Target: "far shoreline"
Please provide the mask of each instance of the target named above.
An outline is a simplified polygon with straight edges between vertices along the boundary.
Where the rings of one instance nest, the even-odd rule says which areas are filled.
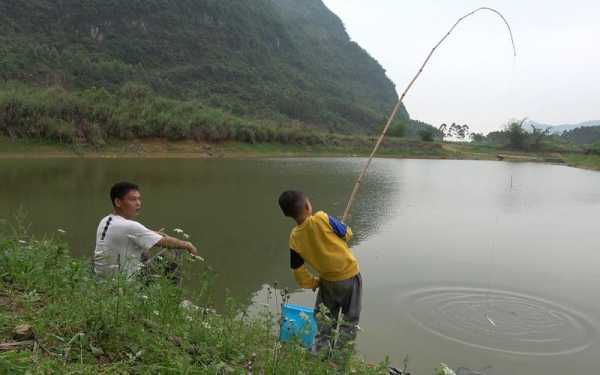
[[[368,157],[371,151],[370,147],[356,147],[340,145],[287,145],[271,143],[261,144],[250,144],[238,142],[206,143],[191,141],[170,141],[163,139],[134,140],[129,142],[120,141],[99,147],[87,145],[66,145],[34,140],[10,140],[6,138],[0,138],[0,160],[69,159],[197,159],[201,160],[224,159],[302,158],[315,157]],[[383,147],[376,157],[383,158],[429,160],[479,160],[517,162],[528,162],[563,165],[577,168],[600,171],[600,156],[569,153],[535,153],[500,149],[490,146],[473,145],[468,143],[426,142],[411,140],[404,140],[391,146]]]

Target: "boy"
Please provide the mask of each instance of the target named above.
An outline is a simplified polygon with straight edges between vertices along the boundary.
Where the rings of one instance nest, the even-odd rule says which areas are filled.
[[[101,277],[112,277],[118,272],[125,272],[128,277],[140,271],[143,265],[143,257],[153,246],[184,249],[193,255],[197,255],[197,249],[193,244],[150,230],[135,220],[141,207],[141,194],[138,186],[129,182],[119,182],[112,186],[110,193],[110,197],[113,208],[113,212],[102,219],[97,229],[96,246],[94,253],[94,272]]]
[[[314,290],[319,289],[316,301],[317,311],[322,303],[326,306],[335,322],[341,309],[344,323],[340,325],[340,336],[338,343],[343,344],[355,338],[361,310],[362,281],[357,260],[352,254],[347,244],[352,236],[352,231],[348,226],[322,211],[313,215],[311,203],[304,193],[297,191],[284,191],[279,198],[279,205],[285,216],[290,217],[297,222],[290,235],[289,244],[291,260],[290,264],[294,276],[300,287]],[[329,346],[333,326],[319,322],[319,330],[313,350],[318,351]],[[319,277],[313,276],[305,266],[305,261],[319,273]]]

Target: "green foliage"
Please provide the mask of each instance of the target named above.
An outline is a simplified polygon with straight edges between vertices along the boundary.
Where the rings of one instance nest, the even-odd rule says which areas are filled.
[[[421,130],[419,133],[419,135],[422,141],[429,142],[433,142],[434,138],[434,133],[433,131],[429,129],[424,129],[426,130]]]
[[[58,87],[44,88],[34,88],[23,84],[13,83],[0,87],[0,133],[13,138],[43,138],[66,144],[83,143],[101,146],[110,138],[123,139],[163,137],[173,140],[189,139],[211,142],[238,141],[246,143],[275,143],[313,145],[323,144],[327,141],[335,141],[335,137],[326,137],[321,130],[309,129],[300,122],[288,122],[284,127],[271,122],[245,119],[208,106],[199,101],[181,101],[156,95],[149,87],[139,84],[127,83],[114,93],[100,87],[77,92],[71,92]]]
[[[4,299],[0,311],[0,340],[10,340],[12,329],[18,324],[27,323],[33,327],[39,347],[37,351],[0,353],[0,370],[15,373],[129,373],[144,374],[167,373],[246,373],[250,365],[257,373],[272,374],[334,374],[339,372],[327,362],[313,356],[296,344],[282,345],[274,335],[275,315],[267,311],[251,318],[234,301],[229,301],[227,308],[218,313],[210,309],[181,304],[184,292],[164,278],[158,278],[149,286],[138,280],[119,277],[112,280],[98,281],[90,271],[87,262],[71,258],[65,245],[58,239],[36,240],[20,232],[13,236],[0,235],[0,290]],[[344,363],[337,363],[346,372],[357,372],[363,374],[384,374],[384,366],[370,366],[352,356],[346,356]],[[208,285],[185,292],[197,306],[207,306],[211,301]],[[196,269],[204,274],[207,269]]]
[[[94,0],[84,1],[17,0],[0,3],[0,81],[17,80],[39,86],[59,86],[78,91],[101,87],[113,93],[129,82],[135,82],[150,88],[158,95],[185,101],[199,101],[209,106],[240,117],[256,117],[287,122],[291,119],[340,132],[368,132],[381,123],[398,98],[392,83],[381,66],[348,36],[341,21],[318,0],[294,1],[290,0],[214,1],[168,0],[164,1]],[[180,137],[179,128],[166,131],[174,138]],[[58,131],[56,138],[62,140],[72,135]],[[403,107],[398,117],[408,121],[408,115]],[[244,137],[251,141],[251,136],[245,131]]]
[[[386,135],[390,137],[395,137],[400,138],[405,136],[407,132],[407,125],[405,122],[401,121],[394,121],[390,126],[387,131]],[[380,129],[378,129],[378,133],[380,133],[385,125],[381,125]]]
[[[442,139],[443,135],[438,129],[431,125],[421,121],[411,119],[408,121],[408,125],[406,131],[406,136],[410,138],[421,138],[421,133],[424,131],[431,132],[434,139]]]
[[[509,123],[504,130],[491,132],[485,136],[475,133],[471,135],[472,143],[480,144],[502,148],[506,148],[514,150],[536,152],[581,152],[581,148],[569,142],[562,137],[550,134],[550,129],[543,129],[532,126],[532,130],[528,133],[523,127],[524,120],[517,122],[517,121]]]
[[[564,132],[561,137],[566,140],[580,145],[588,145],[597,144],[600,140],[600,126],[593,126],[589,127],[582,127],[578,128],[568,131]]]
[[[486,137],[481,133],[471,133],[471,142],[476,143],[484,143],[486,139]]]
[[[513,122],[508,125],[506,130],[509,141],[509,145],[513,148],[518,150],[522,150],[526,149],[527,145],[527,140],[528,136],[527,132],[523,128],[523,124],[524,120],[520,122]]]

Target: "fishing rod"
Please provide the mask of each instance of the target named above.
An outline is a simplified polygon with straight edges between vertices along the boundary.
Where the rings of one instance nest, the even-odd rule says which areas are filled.
[[[432,49],[427,56],[425,60],[400,97],[386,123],[376,143],[364,168],[356,181],[342,216],[342,221],[346,221],[350,212],[351,207],[354,201],[363,179],[390,126],[395,118],[408,92],[419,77],[435,52],[438,48],[451,34],[454,30],[463,20],[480,11],[488,11],[492,12],[500,17],[507,27],[510,36],[514,57],[517,54],[512,31],[510,25],[504,16],[498,11],[493,8],[487,7],[480,7],[459,18],[456,22],[450,29]]]
[[[513,35],[510,25],[504,16],[500,12],[493,8],[487,7],[480,7],[470,12],[459,18],[449,30],[432,49],[429,53],[417,72],[403,92],[395,106],[375,144],[367,162],[355,183],[342,216],[342,221],[346,221],[361,184],[373,159],[379,148],[390,126],[394,120],[407,94],[421,74],[435,52],[451,34],[458,25],[465,19],[480,11],[489,11],[499,16],[506,26],[509,33],[514,56],[516,57],[517,53]],[[337,319],[336,334],[333,347],[336,345],[339,333],[341,309]]]

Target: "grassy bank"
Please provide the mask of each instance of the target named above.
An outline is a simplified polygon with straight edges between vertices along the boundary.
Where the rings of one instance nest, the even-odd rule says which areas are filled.
[[[201,306],[211,305],[210,285],[195,289],[191,297],[164,279],[158,279],[148,287],[138,281],[115,280],[98,284],[90,272],[88,263],[70,257],[65,244],[58,239],[37,240],[24,236],[0,236],[0,373],[21,374],[30,373],[133,374],[209,374],[248,373],[251,367],[256,373],[273,374],[327,374],[341,371],[371,374],[383,373],[383,367],[370,366],[347,353],[337,353],[336,365],[329,361],[314,357],[295,344],[281,345],[275,335],[276,316],[268,312],[255,317],[249,317],[231,300],[226,309],[217,313],[207,309],[198,309],[180,306],[184,297]],[[30,325],[32,330],[16,340],[15,327]]]
[[[564,159],[567,163],[567,164],[575,167],[593,170],[600,170],[600,155],[593,155],[573,154],[565,155]]]
[[[124,158],[237,158],[270,157],[346,156],[369,156],[376,141],[375,137],[364,136],[336,135],[331,143],[323,144],[314,144],[250,143],[235,141],[228,141],[215,143],[189,140],[173,141],[157,138],[127,140],[113,140],[101,146],[86,144],[66,144],[53,141],[34,139],[11,139],[0,136],[0,158]],[[486,160],[501,160],[519,162],[539,162],[558,163],[563,162],[571,166],[600,170],[600,156],[571,152],[533,152],[517,151],[486,145],[480,145],[464,143],[428,142],[412,139],[390,137],[384,141],[377,156],[404,158],[427,159]]]
[[[359,136],[347,136],[337,135],[330,143],[324,144],[283,144],[278,142],[266,143],[250,143],[235,141],[228,141],[215,143],[189,140],[174,141],[158,138],[137,139],[129,141],[114,140],[102,146],[95,146],[87,144],[65,144],[56,142],[32,139],[11,139],[0,136],[0,158],[76,157],[129,157],[150,158],[154,157],[169,158],[218,158],[288,156],[364,156],[370,153],[375,142],[375,137]],[[451,157],[455,152],[446,150],[441,143],[427,142],[397,138],[390,138],[384,142],[379,154],[398,157],[429,158]]]

